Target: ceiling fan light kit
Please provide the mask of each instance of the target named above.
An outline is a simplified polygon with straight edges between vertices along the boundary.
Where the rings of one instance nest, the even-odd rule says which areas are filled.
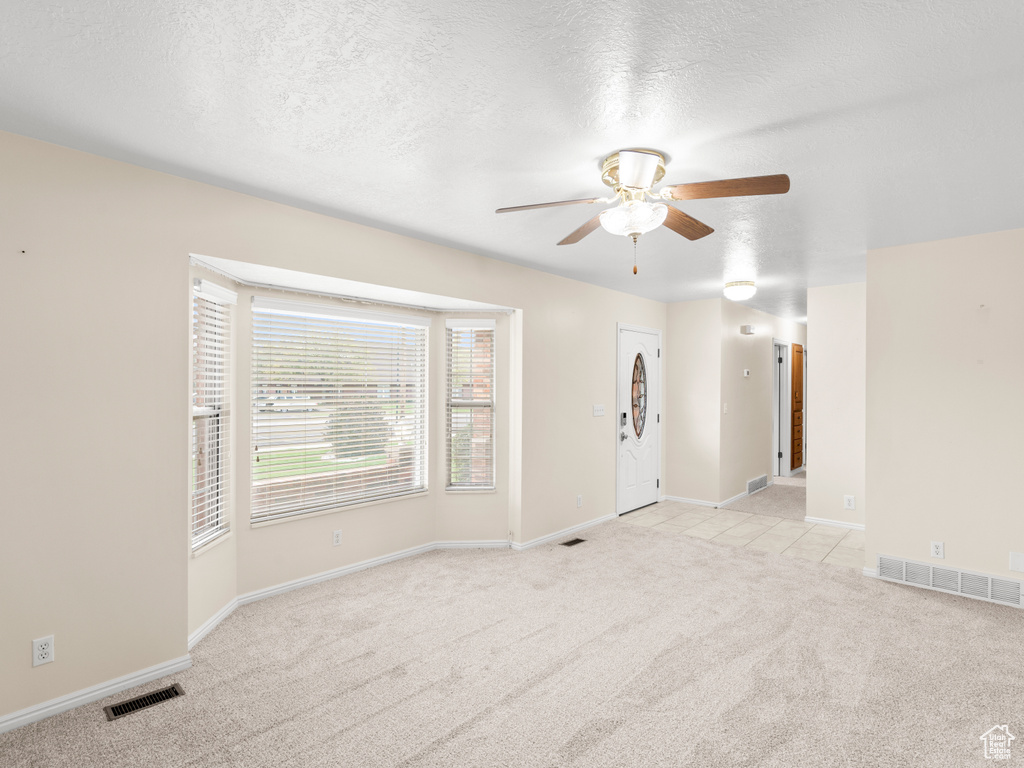
[[[788,176],[783,174],[666,186],[656,192],[651,188],[665,176],[666,161],[662,154],[648,149],[626,149],[609,155],[602,163],[602,182],[614,190],[614,198],[587,198],[501,208],[495,212],[502,213],[568,205],[618,202],[617,206],[602,211],[560,241],[559,246],[577,243],[600,226],[612,234],[632,237],[635,247],[638,237],[663,225],[690,240],[696,240],[713,233],[712,228],[672,206],[665,205],[661,200],[689,200],[722,197],[780,194],[787,193],[791,185]]]
[[[664,223],[668,213],[666,205],[658,203],[651,203],[634,200],[630,200],[616,207],[605,210],[600,213],[600,224],[605,230],[614,235],[630,236],[634,238],[653,230]]]
[[[753,297],[756,292],[756,287],[754,281],[734,281],[726,283],[723,292],[724,297],[732,301],[744,301]]]

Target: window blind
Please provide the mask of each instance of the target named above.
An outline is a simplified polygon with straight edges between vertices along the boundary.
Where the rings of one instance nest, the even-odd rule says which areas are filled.
[[[204,280],[195,280],[192,307],[192,495],[191,540],[193,551],[229,530],[229,475],[230,393],[230,305],[235,303],[237,294]]]
[[[427,394],[427,319],[351,311],[336,307],[256,297],[253,304],[252,521],[265,521],[423,491],[426,487]]]
[[[448,320],[446,324],[447,350],[447,382],[446,387],[448,488],[453,489],[493,489],[495,485],[494,476],[494,444],[495,424],[494,409],[495,387],[495,322],[487,320]]]

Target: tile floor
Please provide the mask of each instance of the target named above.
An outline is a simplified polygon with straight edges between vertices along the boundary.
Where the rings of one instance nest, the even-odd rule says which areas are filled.
[[[620,517],[622,523],[681,533],[726,544],[777,553],[783,556],[859,569],[865,567],[864,532],[725,509],[718,509],[677,502],[660,502]]]

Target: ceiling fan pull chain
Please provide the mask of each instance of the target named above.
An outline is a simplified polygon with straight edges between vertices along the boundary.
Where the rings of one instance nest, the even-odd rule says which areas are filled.
[[[635,276],[637,273],[637,259],[636,255],[638,236],[634,234],[632,237],[634,246],[634,263],[633,272]]]

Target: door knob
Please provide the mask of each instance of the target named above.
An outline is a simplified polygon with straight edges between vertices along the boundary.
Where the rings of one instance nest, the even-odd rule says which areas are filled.
[[[625,431],[621,431],[623,432],[620,432],[620,442],[626,440],[627,438]]]

